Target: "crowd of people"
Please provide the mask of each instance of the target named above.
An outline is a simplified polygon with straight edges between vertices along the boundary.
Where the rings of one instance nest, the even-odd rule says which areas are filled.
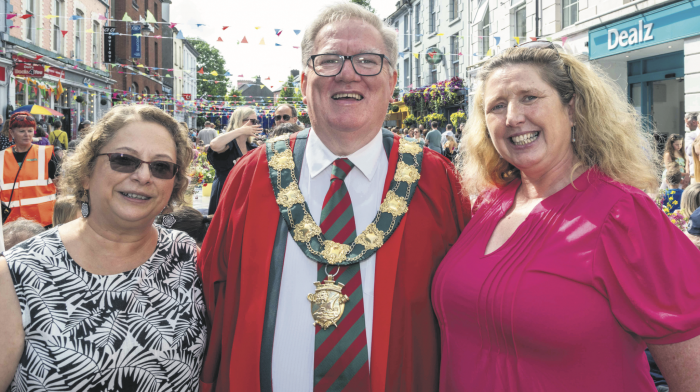
[[[301,46],[304,68],[301,89],[310,114],[311,127],[300,126],[295,107],[284,104],[275,109],[275,128],[264,131],[253,108],[239,106],[221,132],[209,122],[197,133],[156,107],[138,104],[113,107],[97,124],[81,124],[78,140],[69,142],[59,123],[39,123],[27,112],[14,113],[5,123],[0,178],[5,250],[0,259],[0,390],[299,391],[656,391],[700,391],[700,263],[700,142],[696,113],[686,114],[687,134],[670,136],[661,156],[638,114],[615,83],[548,41],[531,41],[501,52],[483,64],[468,123],[441,132],[438,123],[393,131],[381,128],[398,78],[396,32],[371,12],[349,2],[329,5],[305,31]],[[217,174],[207,215],[184,203],[193,158],[204,151]],[[649,195],[656,194],[690,220],[685,233],[678,229]]]

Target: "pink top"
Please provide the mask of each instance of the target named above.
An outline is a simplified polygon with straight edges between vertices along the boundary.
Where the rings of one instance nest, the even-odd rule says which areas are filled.
[[[540,203],[501,248],[484,257],[484,252],[493,230],[511,206],[521,181],[517,180],[475,203],[473,217],[436,272],[432,289],[433,305],[441,327],[441,391],[509,391],[626,392],[655,391],[644,350],[647,344],[667,344],[685,341],[700,334],[700,253],[681,231],[677,229],[647,195],[635,188],[615,182],[592,168],[563,189]]]

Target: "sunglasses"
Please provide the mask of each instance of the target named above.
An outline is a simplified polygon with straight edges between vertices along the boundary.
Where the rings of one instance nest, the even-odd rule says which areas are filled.
[[[550,49],[554,51],[561,60],[559,52],[556,47],[552,42],[546,41],[542,41],[538,40],[536,41],[531,41],[525,42],[516,46],[521,48],[523,47],[537,49]],[[570,70],[568,65],[564,64],[564,67],[571,83],[575,86],[572,79],[570,74]]]
[[[179,170],[179,165],[165,161],[159,161],[147,162],[133,156],[127,154],[117,153],[105,153],[103,154],[98,154],[97,156],[107,155],[109,160],[111,169],[117,172],[124,173],[133,173],[144,163],[148,165],[151,173],[155,178],[164,179],[168,180],[173,178]]]
[[[253,125],[255,125],[259,122],[258,121],[257,119],[245,119],[247,120],[243,120],[243,123],[249,122]]]
[[[288,121],[292,118],[290,117],[292,116],[284,114],[286,115],[278,115],[274,116],[275,121],[279,121],[283,119],[284,121]]]

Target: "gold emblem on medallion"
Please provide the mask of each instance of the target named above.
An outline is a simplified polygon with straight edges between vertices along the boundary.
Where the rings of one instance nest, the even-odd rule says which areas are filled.
[[[422,150],[421,146],[417,143],[411,142],[405,139],[401,138],[400,141],[399,149],[399,153],[404,154],[410,154],[415,156],[416,155],[422,151]]]
[[[314,321],[314,326],[317,324],[325,330],[332,325],[337,326],[337,322],[343,315],[345,303],[349,301],[349,297],[342,293],[343,283],[335,283],[332,276],[328,276],[327,280],[323,282],[315,282],[314,284],[316,287],[315,293],[307,295],[308,300],[311,301],[311,310]]]
[[[311,216],[305,215],[304,219],[294,227],[294,240],[298,242],[307,242],[313,237],[322,233],[321,229],[315,222]]]
[[[411,165],[406,164],[402,161],[399,161],[396,170],[394,180],[398,182],[407,182],[409,185],[419,180],[420,179],[420,175],[416,167]]]
[[[380,211],[383,212],[392,214],[395,217],[400,216],[404,214],[408,211],[407,203],[405,199],[396,195],[393,191],[389,190],[386,195],[385,199],[380,207]]]
[[[362,245],[367,249],[373,249],[381,247],[383,244],[383,238],[385,233],[377,228],[375,224],[371,224],[356,239],[355,242]]]
[[[305,201],[303,196],[296,183],[291,183],[288,187],[281,190],[278,195],[276,201],[278,205],[282,205],[288,208],[295,204],[303,204]]]
[[[282,153],[278,154],[276,153],[269,161],[269,165],[276,170],[280,171],[283,169],[288,169],[293,170],[295,167],[292,151],[288,149]]]
[[[346,260],[346,254],[350,251],[351,247],[349,245],[343,244],[328,240],[324,241],[324,249],[321,253],[322,257],[326,259],[329,264],[334,265],[339,264]]]

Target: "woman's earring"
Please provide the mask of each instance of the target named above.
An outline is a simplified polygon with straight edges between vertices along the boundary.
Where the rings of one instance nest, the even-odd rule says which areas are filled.
[[[90,213],[89,200],[89,194],[87,190],[85,192],[85,196],[88,201],[82,201],[81,206],[81,213],[84,219],[88,217]]]
[[[571,127],[572,137],[572,143],[574,143],[576,141],[575,136],[576,127],[574,126]]]
[[[163,226],[169,229],[171,229],[176,222],[176,218],[172,214],[168,214],[164,216],[163,215],[162,224]]]

